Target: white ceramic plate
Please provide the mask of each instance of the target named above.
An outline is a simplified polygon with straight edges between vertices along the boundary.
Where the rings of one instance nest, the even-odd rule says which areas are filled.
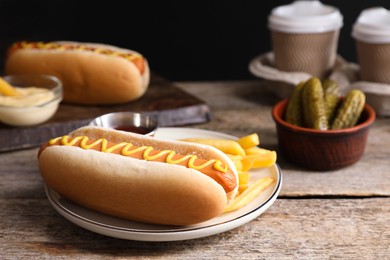
[[[254,171],[251,171],[251,180],[254,181],[265,176],[272,176],[277,180],[256,198],[253,202],[242,208],[236,211],[223,214],[208,221],[195,225],[180,227],[156,225],[144,224],[125,220],[99,213],[85,208],[71,202],[61,197],[53,190],[46,186],[46,193],[49,200],[53,207],[64,217],[75,224],[86,229],[100,234],[123,239],[145,241],[171,241],[192,239],[209,236],[230,230],[247,223],[257,217],[270,207],[276,199],[280,191],[282,184],[282,176],[281,171],[277,164],[271,167]],[[237,139],[236,137],[221,133],[201,129],[185,128],[167,127],[157,129],[155,136],[160,138],[171,139],[179,139],[191,137],[221,138],[226,139]]]

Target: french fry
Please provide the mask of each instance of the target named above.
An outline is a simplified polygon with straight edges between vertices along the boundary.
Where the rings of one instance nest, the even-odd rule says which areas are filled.
[[[238,194],[237,192],[238,195],[245,191],[249,186],[248,184],[240,184],[238,188]]]
[[[238,193],[240,193],[247,189],[250,177],[250,173],[248,172],[238,171]]]
[[[245,157],[241,155],[236,155],[227,153],[225,154],[232,160],[241,160]]]
[[[242,192],[248,188],[248,184],[250,179],[250,173],[247,171],[238,171],[238,178],[239,182],[238,186],[238,194],[242,193]]]
[[[246,155],[259,154],[264,154],[268,152],[270,150],[266,150],[266,149],[255,146],[256,147],[251,147],[244,150],[246,154]]]
[[[0,93],[6,96],[18,96],[19,94],[20,93],[16,89],[3,79],[0,76]]]
[[[243,149],[246,149],[257,146],[260,144],[259,136],[255,133],[249,135],[247,135],[240,138],[237,141]]]
[[[234,164],[237,170],[237,171],[241,171],[243,166],[242,167],[242,162],[243,156],[239,155],[226,154],[232,161]]]
[[[241,168],[242,166],[241,170],[244,171],[249,171],[253,168],[254,160],[246,158],[248,157],[246,155],[241,161]]]
[[[245,156],[242,161],[242,170],[247,170],[255,168],[262,168],[271,166],[276,163],[277,155],[275,151],[265,150],[268,151],[262,154],[253,154]]]
[[[218,139],[198,138],[189,138],[185,139],[182,139],[183,141],[192,142],[208,145],[212,146],[220,150],[225,153],[229,154],[245,156],[245,152],[244,150],[237,141],[232,140]]]
[[[239,186],[240,185],[248,184],[249,182],[250,177],[250,173],[246,171],[238,171],[239,182]]]
[[[233,200],[226,208],[224,212],[228,212],[236,210],[243,207],[251,202],[262,192],[267,188],[275,181],[274,178],[268,176],[258,180],[252,184],[247,187],[249,188],[246,189],[236,197]]]

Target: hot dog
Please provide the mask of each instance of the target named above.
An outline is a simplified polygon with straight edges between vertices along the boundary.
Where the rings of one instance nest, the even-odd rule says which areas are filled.
[[[224,153],[213,147],[186,142],[169,140],[162,140],[158,138],[98,127],[91,127],[87,126],[78,129],[65,136],[53,139],[41,146],[38,155],[39,167],[42,176],[47,185],[64,197],[83,206],[102,213],[130,220],[153,224],[176,225],[189,225],[202,222],[220,215],[237,193],[238,187],[237,171],[233,163]]]
[[[41,73],[50,74],[58,77],[63,83],[64,91],[64,101],[73,103],[94,105],[101,104],[116,104],[128,102],[138,99],[145,93],[149,84],[150,76],[149,66],[147,60],[139,53],[135,51],[105,44],[73,42],[69,41],[47,42],[29,42],[24,41],[15,43],[8,49],[5,64],[5,73],[10,74],[33,73]]]

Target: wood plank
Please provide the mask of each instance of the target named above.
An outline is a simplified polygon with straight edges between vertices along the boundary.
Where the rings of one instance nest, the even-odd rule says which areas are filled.
[[[0,219],[0,252],[8,259],[37,259],[59,257],[63,259],[107,259],[133,256],[162,259],[197,259],[202,258],[225,259],[329,259],[337,258],[347,259],[388,259],[390,251],[390,232],[388,225],[390,218],[390,198],[373,198],[369,199],[278,199],[264,214],[245,225],[218,235],[192,240],[155,243],[115,239],[87,231],[71,223],[58,214],[45,199],[0,199]]]
[[[129,111],[145,113],[157,117],[160,126],[174,126],[208,122],[210,119],[210,111],[207,104],[200,99],[178,88],[172,83],[153,74],[152,80],[148,89],[144,96],[136,101],[118,105],[92,106],[61,103],[59,108],[55,115],[49,121],[37,126],[29,127],[12,127],[0,124],[0,152],[36,147],[46,140],[56,136],[65,134],[79,127],[86,125],[96,117],[108,113],[122,111]]]

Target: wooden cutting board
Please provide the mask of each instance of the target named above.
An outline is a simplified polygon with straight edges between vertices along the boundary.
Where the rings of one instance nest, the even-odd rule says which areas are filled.
[[[210,110],[206,103],[178,88],[172,83],[153,74],[148,91],[138,100],[124,104],[118,105],[89,106],[61,103],[57,112],[49,121],[40,125],[32,127],[12,127],[0,124],[0,152],[37,147],[48,140],[57,136],[66,134],[79,127],[86,125],[96,117],[107,113],[123,111],[131,111],[154,115],[158,118],[159,126],[176,126],[207,122],[210,120]]]

